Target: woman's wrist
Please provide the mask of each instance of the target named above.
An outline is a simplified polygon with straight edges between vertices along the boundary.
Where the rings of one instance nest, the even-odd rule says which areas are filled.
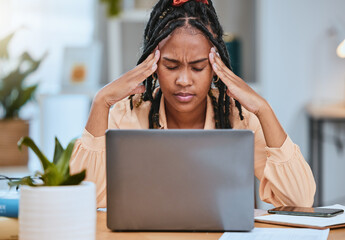
[[[85,127],[87,131],[96,137],[104,135],[106,130],[108,127],[108,117],[110,109],[110,106],[107,105],[102,93],[99,91],[94,98],[93,101],[91,108],[89,117],[87,123]]]
[[[284,142],[287,136],[284,130],[278,120],[273,110],[269,104],[265,99],[260,108],[256,115],[258,118],[260,122],[263,132],[265,138],[266,144],[269,147],[276,148],[280,148]]]
[[[267,101],[263,98],[262,97],[261,104],[260,102],[258,110],[255,114],[258,118],[258,119],[262,118],[268,114],[270,114],[271,111],[273,111],[271,107]]]
[[[92,103],[96,108],[100,108],[107,109],[109,110],[111,106],[107,103],[107,99],[106,94],[104,91],[104,89],[100,89],[102,90],[98,91],[93,100],[93,103]]]

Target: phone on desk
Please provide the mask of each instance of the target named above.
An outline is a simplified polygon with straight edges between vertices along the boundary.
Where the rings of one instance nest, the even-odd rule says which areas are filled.
[[[320,208],[303,207],[285,206],[281,206],[283,207],[279,207],[268,210],[268,213],[280,214],[289,215],[306,216],[325,217],[331,217],[340,214],[344,212],[344,210],[340,209]]]

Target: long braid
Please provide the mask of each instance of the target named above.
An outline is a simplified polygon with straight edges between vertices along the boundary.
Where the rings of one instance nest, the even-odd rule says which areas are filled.
[[[151,12],[149,21],[146,26],[144,33],[144,38],[148,37],[150,32],[157,27],[156,23],[164,13],[165,9],[169,9],[169,6],[171,9],[171,2],[170,0],[167,0],[163,1],[159,1],[153,8],[152,12]]]
[[[220,129],[219,122],[219,114],[216,113],[220,112],[218,110],[218,104],[216,98],[213,94],[211,89],[210,88],[209,95],[211,99],[215,115],[214,113],[214,115],[215,125],[216,129]]]
[[[160,103],[162,95],[162,93],[161,89],[158,89],[157,95],[154,99],[152,103],[152,106],[149,113],[149,128],[151,129],[155,128],[159,128],[161,127],[159,121],[159,113]]]
[[[193,26],[203,32],[217,49],[222,60],[229,69],[231,69],[230,60],[225,44],[222,38],[223,34],[223,30],[220,24],[211,0],[208,0],[209,4],[207,5],[203,3],[194,1],[189,1],[178,7],[172,6],[172,0],[160,0],[154,7],[151,13],[149,21],[145,29],[144,36],[144,40],[143,53],[138,62],[138,64],[142,63],[152,52],[162,40],[169,36],[175,29],[188,25]],[[223,82],[219,80],[215,85],[219,91],[218,102],[211,90],[209,92],[214,110],[214,114],[216,128],[232,128],[229,118],[230,114],[230,97],[226,94],[227,88]],[[149,114],[149,128],[159,128],[159,114],[160,100],[162,96],[162,92],[159,88],[154,97],[155,81],[151,75],[144,82],[146,89],[142,100],[151,102],[151,108]],[[238,109],[242,121],[243,119],[241,105],[236,99],[234,104]],[[212,33],[210,31],[206,26],[211,27]],[[131,106],[133,105],[131,101]]]
[[[167,30],[166,28],[165,32],[161,33],[161,35],[157,37],[152,39],[148,44],[151,44],[146,47],[145,46],[145,50],[140,58],[137,63],[138,64],[142,63],[152,52],[160,42],[168,36],[177,28],[183,26],[184,22],[182,19],[181,20],[177,20],[168,25]]]

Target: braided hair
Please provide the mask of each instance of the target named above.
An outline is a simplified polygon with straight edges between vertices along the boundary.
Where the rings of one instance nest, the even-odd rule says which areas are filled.
[[[230,59],[223,38],[223,30],[220,24],[211,0],[208,0],[208,4],[193,0],[187,2],[180,6],[173,6],[173,0],[159,0],[152,10],[149,20],[145,29],[144,36],[143,52],[137,64],[141,63],[150,55],[160,42],[171,34],[175,29],[189,25],[201,31],[212,43],[217,49],[221,59],[228,68],[232,70],[230,63]],[[217,100],[210,88],[209,95],[211,98],[214,111],[215,124],[217,129],[227,129],[232,128],[229,118],[230,112],[230,98],[226,93],[227,87],[221,80],[217,81],[217,76],[213,78],[215,87],[218,89],[219,95]],[[144,82],[146,89],[142,96],[143,100],[152,102],[149,114],[149,129],[160,128],[159,119],[159,110],[162,93],[160,89],[154,94],[157,78],[155,73],[154,76],[149,76]],[[239,111],[240,119],[243,120],[241,104],[235,99],[235,105]],[[133,108],[132,95],[130,101],[131,110]],[[213,32],[209,31],[210,28]]]

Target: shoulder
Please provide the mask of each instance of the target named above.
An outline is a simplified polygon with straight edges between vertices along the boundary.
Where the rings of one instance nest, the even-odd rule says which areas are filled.
[[[138,94],[132,97],[132,104],[133,108],[131,108],[131,101],[128,97],[116,103],[111,109],[109,115],[109,128],[131,129],[134,128],[148,128],[148,114],[150,110],[151,103],[148,101],[145,102],[140,100],[142,95]]]

